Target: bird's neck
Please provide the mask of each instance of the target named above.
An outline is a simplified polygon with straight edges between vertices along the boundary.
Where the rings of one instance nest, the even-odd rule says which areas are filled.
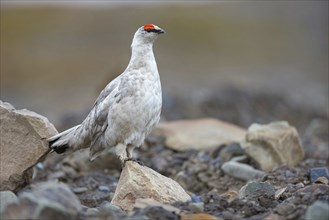
[[[152,66],[156,65],[153,51],[153,43],[147,43],[143,42],[133,41],[131,48],[131,50],[132,52],[130,61],[128,67],[133,68],[140,68],[144,66]]]
[[[138,63],[142,62],[153,61],[154,60],[154,56],[153,51],[152,44],[146,44],[142,45],[133,45],[131,49],[131,56],[130,63]]]

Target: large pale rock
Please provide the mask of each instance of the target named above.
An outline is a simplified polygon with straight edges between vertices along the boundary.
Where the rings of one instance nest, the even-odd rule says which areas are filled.
[[[132,210],[137,199],[141,199],[150,198],[162,203],[166,204],[170,204],[179,201],[187,201],[192,199],[190,197],[179,184],[173,180],[164,176],[149,168],[145,166],[142,166],[135,162],[129,161],[125,165],[122,172],[113,198],[112,203],[126,211],[130,211]]]
[[[48,120],[48,119],[36,113],[25,109],[21,110],[15,110],[13,106],[8,103],[4,103],[0,100],[0,142],[1,150],[0,159],[1,163],[0,182],[0,190],[15,190],[27,182],[28,182],[31,177],[31,172],[28,172],[32,166],[34,166],[43,156],[49,152],[48,144],[46,140],[49,137],[57,133],[56,129]]]
[[[193,149],[200,150],[209,149],[220,146],[220,145],[235,142],[239,142],[243,140],[246,134],[246,130],[245,129],[229,123],[225,122],[212,118],[204,118],[206,119],[184,120],[180,120],[168,122],[162,122],[154,129],[153,134],[165,137],[167,146],[175,150],[181,151]]]
[[[304,156],[304,152],[296,129],[288,124],[288,122],[282,121],[278,122],[273,122],[267,125],[253,124],[249,127],[248,132],[245,139],[241,144],[241,146],[249,156],[255,160],[264,171],[269,171],[278,167],[282,165],[287,165],[291,167],[296,165],[302,160]]]

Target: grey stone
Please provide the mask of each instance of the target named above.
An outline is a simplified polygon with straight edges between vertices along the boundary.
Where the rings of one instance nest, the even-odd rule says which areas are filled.
[[[227,174],[238,179],[245,180],[251,180],[255,179],[262,178],[266,175],[266,173],[262,171],[254,169],[254,168],[246,164],[239,163],[234,161],[228,161],[223,164],[221,168]]]
[[[75,193],[80,194],[78,193],[83,193],[89,190],[88,189],[87,187],[76,187],[78,188],[74,188],[72,191]]]
[[[188,208],[194,213],[202,213],[204,210],[204,203],[202,202],[199,202],[195,203],[189,203]]]
[[[223,148],[220,152],[220,156],[224,161],[228,161],[233,157],[244,155],[244,152],[241,147],[239,143],[231,143],[233,144],[229,144]]]
[[[288,165],[290,168],[296,165],[304,158],[304,152],[299,137],[297,130],[293,127],[289,125],[287,121],[279,121],[264,125],[256,124],[252,124],[249,128],[245,140],[241,142],[241,146],[245,151],[253,160],[257,162],[261,169],[266,171],[270,171],[283,165]]]
[[[281,203],[277,205],[275,209],[274,209],[279,215],[286,216],[290,214],[295,210],[296,206],[292,203],[284,201],[284,202]]]
[[[310,206],[309,206],[306,212],[305,219],[308,220],[325,220],[329,219],[329,204],[321,201],[316,201]]]
[[[257,200],[259,197],[264,196],[268,198],[272,198],[274,199],[275,194],[275,190],[273,186],[269,183],[265,182],[252,182],[248,183],[240,189],[239,194],[239,198],[246,198],[252,200]]]
[[[98,186],[98,189],[101,191],[106,192],[110,191],[110,188],[107,186],[102,185]]]
[[[329,173],[328,168],[324,167],[317,167],[315,168],[311,168],[310,171],[310,179],[313,184],[319,177],[327,177],[325,178],[329,179]]]
[[[117,206],[114,205],[109,202],[105,201],[106,202],[102,203],[101,208],[102,209],[117,213],[120,215],[125,215],[125,213],[122,209]]]
[[[77,215],[81,208],[80,202],[74,194],[67,185],[49,182],[47,183],[41,184],[34,187],[31,192],[26,192],[21,194],[18,198],[19,199],[18,203],[8,205],[4,211],[2,217],[6,219],[70,219],[76,219]]]
[[[17,197],[16,196],[13,192],[9,191],[1,191],[0,194],[0,213],[4,210],[7,205],[13,203],[17,203],[18,201]]]
[[[46,139],[51,136],[56,134],[57,132],[55,128],[48,120],[48,119],[34,112],[25,109],[21,110],[16,110],[8,103],[4,103],[0,100],[0,132],[1,136],[0,141],[1,148],[0,159],[1,163],[0,182],[0,190],[9,190],[14,191],[23,186],[31,180],[32,174],[32,167],[42,160],[49,151],[48,143]]]

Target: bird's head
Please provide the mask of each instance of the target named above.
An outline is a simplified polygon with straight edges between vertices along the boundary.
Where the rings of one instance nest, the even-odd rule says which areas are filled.
[[[152,44],[159,35],[165,33],[165,31],[161,28],[153,24],[146,24],[138,29],[135,34],[134,37],[132,46],[137,43],[140,44],[140,43],[144,44],[148,44],[150,43]]]

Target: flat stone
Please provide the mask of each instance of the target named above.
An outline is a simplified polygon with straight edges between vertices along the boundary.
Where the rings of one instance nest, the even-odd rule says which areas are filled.
[[[193,149],[198,150],[212,149],[221,145],[230,143],[235,142],[239,142],[243,140],[246,133],[245,129],[229,123],[221,121],[217,119],[211,118],[206,118],[204,119],[184,120],[180,120],[168,122],[163,122],[158,125],[152,132],[154,135],[163,136],[165,137],[165,142],[166,146],[172,149],[179,151],[184,151]]]
[[[252,182],[248,183],[239,190],[239,198],[247,198],[252,200],[256,200],[261,196],[267,195],[265,196],[268,198],[272,198],[274,199],[275,194],[275,190],[273,186],[269,183],[265,182]]]
[[[130,211],[132,210],[137,199],[151,198],[157,201],[165,204],[169,204],[174,203],[179,201],[184,202],[191,200],[191,198],[179,184],[173,180],[164,176],[149,168],[132,161],[126,162],[121,174],[114,196],[112,202],[115,205],[126,211]]]
[[[241,144],[241,146],[245,151],[253,160],[257,162],[261,169],[266,171],[270,171],[283,165],[288,165],[290,168],[296,165],[304,158],[304,152],[296,128],[292,127],[285,121],[279,121],[264,125],[257,124],[253,124],[248,128],[248,132],[245,139]]]
[[[314,168],[311,168],[309,174],[310,172],[310,179],[313,184],[319,177],[324,177],[328,179],[329,179],[329,173],[328,168],[324,167],[318,167]]]
[[[303,194],[310,193],[319,192],[319,193],[324,195],[329,194],[329,187],[328,185],[320,184],[314,184],[307,186],[303,188],[297,190],[294,194]]]
[[[327,203],[320,201],[316,201],[310,206],[309,206],[306,212],[305,219],[308,220],[322,220],[320,219],[326,220],[324,219],[329,219],[329,207],[328,203]]]
[[[0,190],[7,190],[14,191],[23,186],[30,181],[32,174],[31,168],[44,158],[44,157],[49,151],[48,143],[46,139],[56,134],[57,132],[54,126],[49,122],[47,118],[36,113],[25,109],[21,110],[16,110],[8,103],[0,102],[0,132],[1,136],[0,141],[1,148],[0,159],[1,163],[0,182]]]
[[[229,162],[225,162],[222,166],[221,169],[227,174],[238,179],[245,180],[251,180],[261,178],[265,176],[266,174],[265,172],[258,170],[257,170],[250,166],[246,164],[244,164],[234,161],[227,161]]]
[[[177,208],[168,204],[164,204],[153,199],[149,198],[145,199],[136,199],[136,201],[134,205],[134,208],[137,208],[142,209],[151,206],[157,207],[161,207],[166,210],[174,213],[179,214],[181,211]]]

